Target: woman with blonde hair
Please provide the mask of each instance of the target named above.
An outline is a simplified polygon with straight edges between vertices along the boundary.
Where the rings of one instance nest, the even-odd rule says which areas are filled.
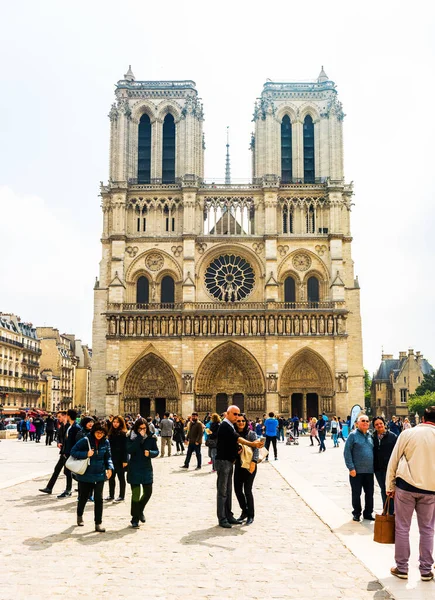
[[[314,446],[313,439],[314,437],[317,441],[319,446],[320,444],[320,439],[319,439],[316,425],[318,420],[314,417],[312,417],[309,422],[310,436],[310,440],[311,444],[309,445]]]

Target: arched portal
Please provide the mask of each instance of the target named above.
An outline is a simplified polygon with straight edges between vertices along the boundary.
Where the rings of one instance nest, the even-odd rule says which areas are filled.
[[[166,411],[179,413],[179,387],[174,372],[168,363],[154,353],[150,352],[138,360],[130,370],[126,377],[123,390],[124,412],[132,414],[140,414],[145,417]]]
[[[265,410],[265,387],[264,376],[258,363],[251,353],[241,346],[231,341],[219,346],[205,357],[198,370],[195,387],[195,407],[198,412],[222,412],[223,402],[227,404],[236,403],[242,411],[246,412],[251,416],[261,416]]]
[[[280,412],[289,414],[296,409],[300,410],[302,418],[309,418],[317,415],[323,411],[329,414],[333,412],[333,400],[334,392],[333,379],[330,368],[321,355],[308,348],[301,350],[288,360],[282,372],[280,390]]]

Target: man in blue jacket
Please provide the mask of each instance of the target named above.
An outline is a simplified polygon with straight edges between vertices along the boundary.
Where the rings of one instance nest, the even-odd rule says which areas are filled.
[[[271,443],[272,443],[274,452],[274,457],[277,461],[277,447],[278,425],[278,421],[275,417],[273,412],[269,412],[269,417],[264,422],[266,439],[265,446],[268,451]],[[265,458],[268,460],[268,457]]]
[[[363,414],[358,417],[355,430],[350,433],[346,441],[344,452],[344,459],[349,472],[349,478],[352,491],[353,520],[359,522],[361,517],[362,510],[361,501],[361,494],[363,489],[365,494],[365,505],[363,513],[363,518],[370,521],[374,520],[372,515],[374,503],[374,450],[373,439],[369,432],[369,417]]]

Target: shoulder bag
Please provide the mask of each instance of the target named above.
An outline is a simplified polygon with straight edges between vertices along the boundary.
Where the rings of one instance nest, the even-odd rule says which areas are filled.
[[[374,532],[374,541],[379,543],[388,544],[395,544],[395,515],[389,515],[389,507],[391,498],[388,496],[381,515],[377,514],[375,515]]]
[[[85,473],[90,462],[89,456],[84,459],[77,459],[70,455],[65,464],[65,467],[73,473],[78,475],[82,475]],[[88,445],[90,451],[91,448],[88,437],[86,438]]]

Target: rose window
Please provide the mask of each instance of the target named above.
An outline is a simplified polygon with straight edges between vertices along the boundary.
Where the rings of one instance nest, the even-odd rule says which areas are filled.
[[[205,274],[205,282],[208,292],[219,301],[230,302],[240,301],[249,296],[253,289],[255,280],[255,274],[250,264],[244,259],[239,256],[231,254],[226,254],[220,256],[212,261],[208,267]]]

